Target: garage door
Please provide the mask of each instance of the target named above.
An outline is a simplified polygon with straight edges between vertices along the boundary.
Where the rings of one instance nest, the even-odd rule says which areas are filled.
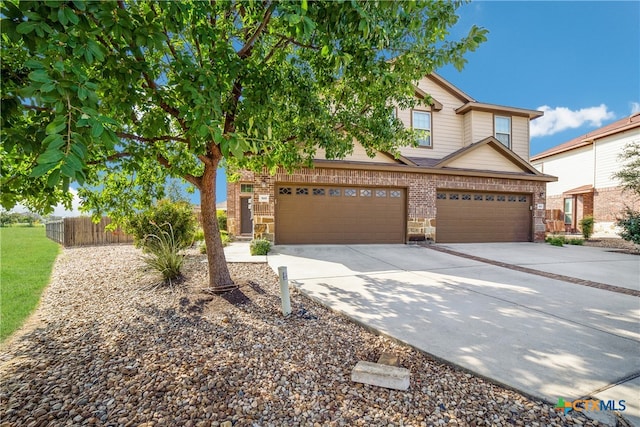
[[[441,243],[501,242],[522,242],[531,240],[531,194],[480,193],[438,190],[436,201],[437,212],[436,221],[436,242]]]
[[[313,185],[281,184],[276,187],[276,217],[275,240],[277,244],[297,244],[386,243],[405,243],[406,196],[405,189],[397,188],[363,187],[346,187]]]

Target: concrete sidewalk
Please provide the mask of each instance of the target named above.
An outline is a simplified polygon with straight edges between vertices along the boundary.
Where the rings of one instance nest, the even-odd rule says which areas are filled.
[[[281,265],[287,266],[290,280],[307,295],[361,323],[431,354],[513,388],[554,403],[561,397],[568,401],[587,396],[605,399],[626,400],[628,409],[622,415],[640,425],[640,298],[524,273],[420,247],[401,245],[328,245],[324,246],[276,246],[267,261],[275,269]],[[605,277],[637,278],[632,255],[613,254],[612,262],[586,263],[583,268]],[[519,246],[485,248],[477,245],[478,256],[511,252],[512,258],[536,264],[531,254],[538,250],[544,256],[546,245],[536,245],[523,255]],[[549,254],[549,258],[561,263],[560,254],[573,254],[568,251]],[[565,260],[565,266],[578,267]],[[589,250],[596,257],[603,255]]]

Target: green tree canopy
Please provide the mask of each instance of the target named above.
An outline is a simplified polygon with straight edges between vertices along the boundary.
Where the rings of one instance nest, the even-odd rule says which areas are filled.
[[[465,62],[463,55],[485,40],[486,30],[474,26],[461,40],[448,41],[449,29],[457,20],[456,10],[462,2],[438,1],[186,1],[164,2],[138,1],[7,1],[3,2],[2,39],[2,207],[11,208],[17,201],[43,214],[60,201],[70,203],[68,188],[72,184],[79,186],[84,208],[99,215],[107,213],[117,220],[161,197],[166,176],[181,177],[200,190],[203,221],[209,259],[210,285],[219,289],[231,284],[219,238],[215,206],[215,173],[223,157],[230,166],[260,170],[309,164],[317,148],[323,148],[330,158],[342,158],[352,150],[354,137],[371,153],[378,149],[396,153],[397,147],[414,143],[414,137],[398,120],[390,119],[393,106],[409,107],[416,103],[413,84],[426,74],[450,62],[461,68]]]

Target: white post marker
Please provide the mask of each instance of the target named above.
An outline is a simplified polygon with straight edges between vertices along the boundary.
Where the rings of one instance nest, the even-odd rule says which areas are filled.
[[[288,316],[291,312],[291,307],[288,283],[287,266],[279,266],[278,271],[280,284],[281,298],[281,304],[283,316]]]

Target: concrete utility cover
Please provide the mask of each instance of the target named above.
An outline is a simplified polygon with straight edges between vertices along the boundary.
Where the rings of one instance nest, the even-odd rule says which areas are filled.
[[[599,398],[626,400],[627,408],[622,415],[640,425],[640,394],[636,385],[640,374],[640,297],[543,277],[419,247],[403,245],[316,245],[310,246],[276,246],[268,261],[272,267],[287,265],[290,280],[306,294],[360,322],[445,360],[549,402],[563,398],[567,401],[590,395]],[[594,250],[599,248],[560,248],[568,251],[559,251],[549,245],[528,243],[469,245],[469,251],[480,257],[503,261],[511,259],[534,268],[552,261],[555,265],[546,268],[579,273],[581,278],[598,282],[615,281],[614,285],[637,288],[640,275],[640,263],[637,256]]]

